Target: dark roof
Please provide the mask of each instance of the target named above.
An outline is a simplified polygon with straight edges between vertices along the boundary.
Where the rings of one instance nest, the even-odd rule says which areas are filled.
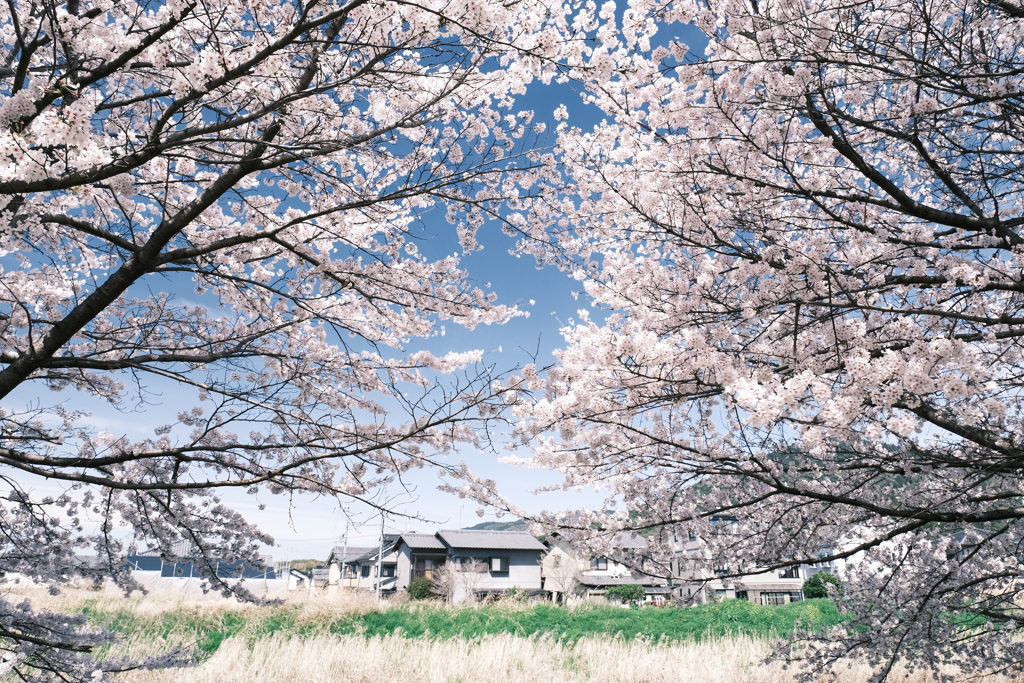
[[[368,546],[350,546],[346,548],[343,546],[335,546],[332,550],[330,555],[327,561],[350,562],[359,557],[376,551],[376,546],[372,547]]]
[[[164,577],[201,577],[201,569],[191,560],[181,560],[177,562],[164,562],[161,557],[149,555],[129,555],[124,567],[134,571],[148,571],[159,572]],[[222,560],[214,560],[214,568],[218,577],[227,579],[234,578],[262,578],[273,579],[277,578],[275,568],[268,566],[261,567],[252,565],[240,560],[229,562]]]
[[[546,546],[528,533],[521,531],[458,530],[442,530],[436,535],[450,547],[455,548],[508,550],[546,550]]]
[[[375,546],[364,551],[355,556],[350,552],[345,563],[350,564],[360,562],[376,558],[381,546]],[[399,534],[385,534],[383,546],[384,554],[386,556],[393,551],[396,544],[401,537]]]
[[[349,564],[367,560],[377,555],[377,551],[378,550],[374,549],[367,552],[354,557],[350,557],[347,561]]]
[[[400,540],[404,542],[411,548],[415,550],[446,550],[445,546],[435,535],[427,534],[406,533],[400,536]]]
[[[271,567],[256,567],[240,560],[232,562],[215,561],[216,577],[224,579],[233,579],[244,578],[249,579],[260,578],[277,579],[275,568]],[[188,578],[201,576],[201,569],[190,561],[180,561],[175,563],[163,563],[161,570],[161,577],[183,577]]]

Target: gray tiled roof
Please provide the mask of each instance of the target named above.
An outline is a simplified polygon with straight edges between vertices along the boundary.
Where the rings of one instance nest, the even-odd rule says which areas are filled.
[[[375,549],[359,555],[348,559],[348,563],[352,563],[364,561],[377,556],[377,550]]]
[[[349,554],[347,563],[362,562],[372,558],[375,559],[380,551],[380,546],[375,546],[357,555]],[[393,551],[396,544],[401,537],[399,534],[385,534],[383,546],[384,556],[385,561],[389,560],[388,555]]]
[[[452,548],[511,550],[546,550],[546,546],[528,533],[520,531],[459,530],[440,530],[437,535]]]
[[[409,533],[400,535],[402,540],[413,549],[420,550],[445,550],[445,545],[432,534],[418,534]]]
[[[343,546],[335,546],[332,550],[329,560],[340,562],[350,562],[359,557],[371,553],[376,553],[377,547],[368,547],[350,546],[346,548]]]

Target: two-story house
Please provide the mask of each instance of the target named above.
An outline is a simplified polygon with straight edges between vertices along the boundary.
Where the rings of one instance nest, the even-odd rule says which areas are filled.
[[[327,560],[327,584],[331,586],[338,586],[344,588],[353,588],[358,587],[358,579],[357,570],[352,563],[356,558],[363,557],[376,551],[376,546],[339,546],[333,548]]]
[[[711,558],[707,545],[700,539],[692,535],[687,540],[680,542],[677,554],[676,570],[681,578],[680,585],[677,589],[679,597],[692,602],[703,603],[710,600],[731,599],[743,599],[765,605],[787,604],[803,599],[802,586],[805,579],[815,572],[809,565],[794,565],[783,569],[767,570],[763,567],[742,566],[726,557]],[[738,524],[736,518],[722,516],[712,522],[721,532],[729,535]]]
[[[555,532],[546,539],[548,550],[543,562],[544,587],[556,602],[563,602],[582,597],[591,598],[603,597],[611,586],[635,584],[644,586],[648,601],[659,602],[668,598],[672,590],[667,581],[646,573],[648,561],[645,557],[647,541],[636,532],[623,532],[616,537],[612,552],[608,555],[584,557]]]
[[[541,563],[546,547],[526,532],[512,531],[442,530],[434,534],[401,534],[394,547],[397,573],[396,588],[405,589],[414,578],[423,577],[430,579],[454,602],[503,593],[515,587],[537,594],[542,592]]]
[[[393,592],[396,588],[397,564],[397,554],[394,549],[399,538],[398,534],[385,534],[382,544],[371,550],[349,559],[346,565],[347,570],[346,575],[352,576],[351,582],[353,587],[373,591],[379,590],[385,593]]]

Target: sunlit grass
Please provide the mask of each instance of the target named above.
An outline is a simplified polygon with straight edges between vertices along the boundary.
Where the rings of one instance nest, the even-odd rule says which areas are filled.
[[[259,606],[218,598],[184,601],[179,596],[155,595],[126,598],[110,592],[71,591],[55,597],[31,590],[35,602],[60,611],[87,613],[92,624],[116,631],[122,636],[105,654],[143,657],[184,647],[197,653],[196,668],[130,672],[114,678],[125,683],[166,683],[188,681],[239,683],[270,677],[306,683],[405,681],[421,683],[528,683],[600,681],[604,683],[795,683],[794,674],[780,663],[763,661],[780,638],[798,627],[804,629],[837,624],[841,616],[829,600],[815,600],[770,608],[732,599],[721,604],[687,608],[629,609],[591,604],[572,608],[514,603],[465,607],[413,602],[383,605],[365,593],[296,594],[283,604]],[[855,662],[818,679],[840,683],[864,683],[870,672]],[[919,671],[902,681],[924,683],[933,679]]]

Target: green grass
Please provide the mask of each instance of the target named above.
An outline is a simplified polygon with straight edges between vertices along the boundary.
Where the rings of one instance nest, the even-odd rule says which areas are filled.
[[[277,632],[305,636],[327,633],[384,636],[398,632],[407,638],[449,639],[458,637],[472,639],[494,634],[508,633],[525,637],[546,635],[567,642],[590,636],[607,636],[631,639],[702,640],[740,634],[764,637],[782,637],[798,627],[809,629],[838,624],[842,619],[832,601],[818,598],[783,606],[759,606],[743,600],[726,600],[720,604],[697,606],[685,609],[665,608],[624,609],[610,606],[587,606],[571,609],[548,605],[525,607],[487,606],[456,608],[433,604],[415,604],[362,613],[337,613],[314,620],[303,620],[300,605],[217,611],[176,610],[144,618],[130,611],[103,611],[88,603],[82,608],[93,624],[142,640],[174,641],[197,646],[201,657],[214,653],[227,638],[241,636],[252,642]]]
[[[683,609],[668,608],[623,609],[615,607],[597,606],[575,610],[543,605],[525,609],[504,609],[497,607],[457,609],[429,608],[412,611],[400,608],[368,613],[355,620],[337,624],[331,629],[338,633],[361,633],[367,636],[392,634],[398,629],[408,638],[425,637],[443,639],[456,637],[473,638],[491,634],[506,633],[522,636],[548,635],[570,641],[589,636],[606,635],[628,638],[641,637],[652,639],[695,640],[738,634],[773,637],[789,634],[800,623],[804,629],[838,624],[842,619],[830,600],[816,600],[775,607],[757,605],[741,600],[728,600],[718,605],[706,605]]]

